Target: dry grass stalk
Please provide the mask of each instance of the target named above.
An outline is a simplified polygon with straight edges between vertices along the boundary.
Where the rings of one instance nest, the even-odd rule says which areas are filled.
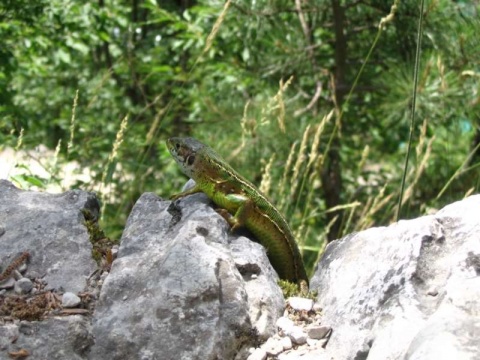
[[[107,164],[104,171],[102,175],[101,189],[100,193],[103,194],[104,192],[108,173],[111,166],[118,156],[118,150],[124,139],[124,135],[127,128],[128,122],[128,115],[123,118],[123,119],[120,125],[120,128],[117,133],[115,141],[112,148],[112,151],[109,156]],[[106,201],[104,201],[102,208],[102,215],[105,209]]]
[[[274,154],[270,157],[269,161],[265,167],[265,168],[262,175],[262,179],[260,184],[259,189],[263,194],[268,195],[269,191],[270,191],[272,179],[271,176],[271,169],[275,158],[275,154]]]
[[[202,53],[202,56],[209,51],[218,32],[225,18],[229,7],[231,3],[231,0],[227,0],[224,5],[223,9],[221,13],[214,24],[210,33],[207,38],[205,47]]]
[[[410,184],[405,191],[404,196],[402,200],[402,205],[413,196],[413,191],[421,176],[426,168],[429,159],[431,154],[433,142],[435,140],[435,136],[429,139],[425,146],[426,139],[427,121],[425,120],[422,126],[421,134],[420,136],[418,145],[416,146],[416,150],[417,158],[421,158],[420,164],[414,168],[414,178],[408,182]],[[422,157],[422,152],[424,153]]]
[[[285,122],[285,104],[283,100],[283,94],[286,90],[293,80],[293,76],[291,76],[284,84],[283,79],[281,79],[279,85],[279,89],[277,93],[272,100],[276,101],[277,105],[277,106],[272,109],[278,108],[279,110],[277,118],[279,126],[280,129],[282,133],[286,133]]]
[[[246,137],[247,133],[250,136],[254,134],[255,132],[256,126],[256,122],[255,120],[250,120],[248,117],[248,109],[250,104],[250,100],[248,100],[245,105],[242,118],[240,122],[241,127],[242,131],[242,141],[240,150],[244,148],[246,145]],[[253,121],[253,125],[252,122]]]
[[[307,126],[304,132],[302,140],[293,171],[293,173],[291,181],[292,187],[291,191],[291,195],[294,195],[298,187],[298,183],[300,182],[299,177],[300,171],[305,160],[305,152],[307,148],[308,139],[310,130],[310,125],[307,125]]]
[[[73,146],[75,127],[75,118],[76,110],[78,103],[79,91],[77,88],[75,95],[72,108],[72,113],[70,125],[70,136],[69,141],[67,144],[67,156],[69,155],[71,150]]]
[[[15,152],[20,151],[18,150],[22,147],[24,135],[24,128],[22,127],[19,134],[15,148]]]
[[[386,25],[391,22],[393,21],[395,14],[398,8],[398,6],[399,0],[395,0],[392,6],[391,7],[390,13],[385,17],[383,17],[380,21],[378,28],[381,30],[385,29]]]
[[[363,150],[362,153],[361,159],[358,165],[359,172],[361,170],[365,164],[366,161],[368,157],[370,148],[369,149],[369,145],[366,145]]]
[[[287,180],[288,175],[291,169],[295,153],[295,148],[296,150],[297,143],[293,143],[290,149],[290,151],[285,165],[283,174],[279,189],[279,194],[283,195],[280,201],[279,209],[284,209],[285,203],[287,197],[285,196],[286,192],[285,188]]]
[[[320,155],[318,151],[320,142],[320,139],[324,129],[327,122],[329,122],[332,117],[334,113],[334,110],[332,110],[325,116],[324,116],[322,120],[318,126],[314,136],[314,138],[311,149],[309,155],[309,160],[307,164],[307,173],[311,167],[317,160],[319,156]]]

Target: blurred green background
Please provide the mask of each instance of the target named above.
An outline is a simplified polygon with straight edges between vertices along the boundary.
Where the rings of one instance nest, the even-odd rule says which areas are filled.
[[[119,238],[130,209],[142,192],[153,191],[165,198],[178,191],[186,180],[170,157],[163,142],[170,136],[193,136],[214,148],[239,172],[262,188],[284,214],[295,232],[310,269],[327,241],[349,233],[395,221],[409,131],[420,1],[399,1],[391,13],[393,1],[367,0],[267,1],[167,0],[97,1],[63,0],[4,0],[0,4],[0,157],[13,151],[14,161],[3,176],[23,188],[64,190],[74,187],[99,192],[103,206],[102,226],[110,237]],[[416,115],[402,218],[410,218],[430,212],[479,189],[480,127],[479,96],[480,32],[479,1],[425,1]],[[45,171],[36,173],[26,160],[33,157]]]

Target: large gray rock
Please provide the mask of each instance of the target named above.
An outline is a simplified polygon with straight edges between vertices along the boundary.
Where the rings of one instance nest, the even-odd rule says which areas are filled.
[[[89,359],[221,359],[246,358],[246,348],[253,346],[258,340],[257,330],[261,338],[265,338],[273,333],[275,321],[282,313],[284,306],[282,295],[275,282],[277,277],[270,265],[263,248],[245,238],[231,235],[225,221],[209,206],[209,202],[203,194],[194,195],[173,203],[163,201],[153,194],[144,194],[138,201],[130,215],[122,237],[119,253],[103,286],[94,316],[93,330],[96,339]]]
[[[92,216],[98,215],[99,207],[98,202],[94,194],[78,190],[68,191],[62,194],[52,194],[20,190],[7,181],[0,179],[0,264],[5,265],[10,263],[20,254],[26,251],[30,252],[30,262],[25,276],[31,278],[43,277],[50,287],[57,289],[61,288],[73,292],[78,292],[84,289],[86,285],[86,277],[97,268],[96,264],[91,255],[92,246],[89,240],[89,236],[82,211],[88,211]]]
[[[407,221],[401,221],[388,227],[374,228],[350,235],[329,245],[318,266],[310,286],[319,292],[318,300],[324,311],[323,323],[333,326],[333,332],[327,347],[328,353],[337,360],[348,359],[410,359],[480,359],[480,194],[445,207],[435,215]]]

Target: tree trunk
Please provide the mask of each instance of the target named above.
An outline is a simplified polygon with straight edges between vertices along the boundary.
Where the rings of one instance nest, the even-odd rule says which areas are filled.
[[[339,133],[341,126],[340,114],[347,88],[345,81],[347,50],[347,46],[346,37],[344,32],[345,26],[345,9],[341,5],[339,0],[331,0],[332,7],[335,38],[335,60],[334,83],[334,101],[337,111],[337,121],[330,149],[328,150],[324,168],[321,175],[325,201],[328,209],[332,208],[341,204],[342,183],[340,150],[341,144]],[[333,221],[326,238],[329,242],[341,237],[341,231],[343,212],[341,211],[327,212],[327,221],[329,224]]]

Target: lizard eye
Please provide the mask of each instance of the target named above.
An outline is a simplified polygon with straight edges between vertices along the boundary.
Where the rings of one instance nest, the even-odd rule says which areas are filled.
[[[191,155],[189,156],[188,156],[186,160],[187,164],[191,166],[191,164],[192,166],[195,160],[195,155]]]
[[[175,147],[178,151],[180,147],[180,144],[179,143],[175,143]]]

